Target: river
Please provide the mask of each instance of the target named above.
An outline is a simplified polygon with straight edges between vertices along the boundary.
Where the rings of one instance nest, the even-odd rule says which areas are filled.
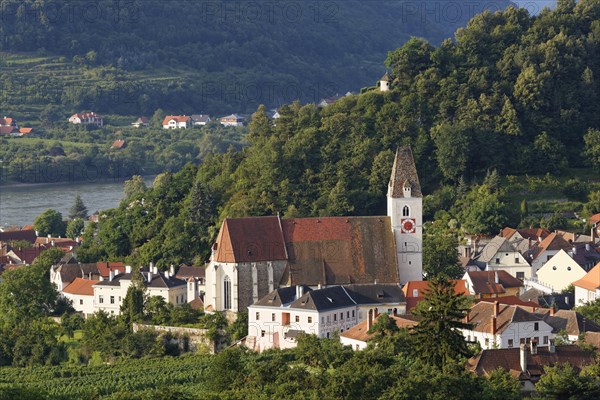
[[[103,210],[116,207],[124,196],[124,181],[106,181],[108,182],[80,183],[24,184],[0,186],[0,226],[21,226],[33,224],[34,218],[49,208],[59,211],[66,218],[77,194],[80,195],[90,214]],[[146,185],[151,186],[154,177],[145,177]]]

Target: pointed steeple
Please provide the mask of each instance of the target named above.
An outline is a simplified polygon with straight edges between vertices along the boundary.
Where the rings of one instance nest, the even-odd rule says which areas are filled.
[[[404,197],[404,188],[410,187],[411,197],[422,197],[421,189],[416,167],[411,149],[408,145],[397,149],[389,185],[389,192],[392,198],[400,198]]]

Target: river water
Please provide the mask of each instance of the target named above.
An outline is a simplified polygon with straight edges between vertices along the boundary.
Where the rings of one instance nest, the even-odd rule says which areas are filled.
[[[0,186],[0,226],[21,226],[33,224],[34,218],[49,208],[59,211],[66,218],[77,194],[80,195],[90,214],[103,210],[116,207],[124,196],[124,181],[108,181],[106,182],[99,182],[36,184],[24,184]],[[146,185],[151,186],[154,177],[145,177]]]

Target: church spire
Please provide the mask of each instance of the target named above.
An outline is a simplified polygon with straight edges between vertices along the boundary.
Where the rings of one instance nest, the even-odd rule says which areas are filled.
[[[391,177],[389,184],[389,193],[392,198],[400,198],[405,197],[405,188],[410,187],[411,197],[422,197],[421,189],[416,167],[411,149],[408,145],[404,147],[398,147],[393,165]]]

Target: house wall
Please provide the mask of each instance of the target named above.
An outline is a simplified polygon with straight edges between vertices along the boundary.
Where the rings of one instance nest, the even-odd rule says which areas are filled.
[[[555,292],[559,292],[566,288],[572,283],[580,279],[586,275],[586,271],[569,256],[566,252],[562,250],[558,253],[542,267],[541,267],[537,273],[537,278],[539,282],[552,288]]]
[[[62,296],[67,299],[72,301],[72,306],[76,311],[82,313],[86,317],[93,314],[95,312],[94,307],[94,295],[78,295],[67,293],[61,293]]]
[[[514,277],[521,279],[521,276],[516,273],[523,272],[523,279],[530,279],[533,273],[532,268],[526,260],[518,251],[501,252],[497,251],[488,264],[487,270],[493,271],[496,270],[504,270]]]
[[[382,304],[376,304],[364,305],[362,304],[357,306],[357,324],[367,319],[369,310],[373,310],[377,309],[378,314],[388,313],[388,315],[392,315],[395,309],[397,315],[402,315],[406,314],[406,303],[386,303]]]
[[[347,346],[351,346],[352,349],[356,351],[366,349],[367,345],[367,342],[362,341],[345,337],[344,336],[340,336],[340,341],[342,345]]]
[[[543,321],[529,321],[527,322],[513,322],[505,329],[500,333],[493,335],[489,332],[482,332],[470,330],[462,330],[463,334],[467,340],[476,341],[481,345],[482,349],[505,348],[518,347],[520,343],[521,339],[530,340],[538,339],[538,346],[543,347],[548,346],[550,339],[554,339],[555,335],[552,332],[552,327]],[[538,330],[535,330],[535,323],[538,322]],[[510,340],[512,340],[512,346],[508,345]],[[544,338],[547,337],[546,344]]]
[[[283,349],[296,347],[297,343],[295,338],[286,338],[285,334],[290,330],[302,331],[308,334],[314,334],[321,338],[331,337],[336,332],[342,332],[357,324],[357,310],[354,306],[319,312],[315,310],[304,310],[278,307],[250,306],[248,310],[248,336],[255,338],[255,347],[259,352],[272,348],[279,348]],[[289,314],[289,324],[284,324],[284,314]]]
[[[547,250],[541,254],[534,260],[531,262],[533,273],[536,274],[547,261],[558,253],[561,250]]]
[[[130,285],[132,281],[120,279],[119,281],[120,285],[116,286],[104,286],[94,285],[94,312],[100,311],[104,311],[109,314],[114,315],[120,314],[120,307]],[[111,304],[111,296],[115,300]]]
[[[178,287],[164,288],[146,288],[148,296],[156,296],[161,297],[168,303],[175,305],[182,305],[187,303],[187,285],[176,286]]]
[[[591,291],[581,287],[575,286],[575,304],[578,306],[588,302],[593,301],[600,298],[600,290],[598,289],[595,291]]]

